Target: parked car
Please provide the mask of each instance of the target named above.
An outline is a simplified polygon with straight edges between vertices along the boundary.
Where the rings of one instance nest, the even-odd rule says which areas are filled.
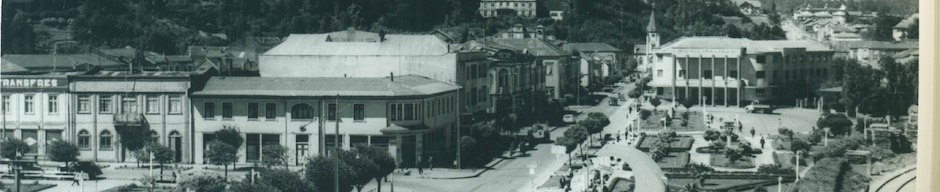
[[[564,121],[562,122],[569,123],[574,123],[575,121],[575,116],[572,114],[568,114],[564,115],[562,119]]]

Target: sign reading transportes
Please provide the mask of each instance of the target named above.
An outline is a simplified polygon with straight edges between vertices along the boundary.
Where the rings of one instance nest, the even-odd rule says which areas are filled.
[[[68,83],[65,77],[60,78],[50,77],[47,78],[22,76],[5,76],[2,78],[0,78],[0,87],[4,90],[38,91],[47,90],[56,90],[56,89],[64,91],[68,88]]]

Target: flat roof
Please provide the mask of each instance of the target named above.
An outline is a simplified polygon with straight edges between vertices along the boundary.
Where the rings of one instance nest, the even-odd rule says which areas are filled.
[[[782,52],[784,48],[805,48],[809,52],[818,52],[833,51],[826,45],[819,42],[808,40],[752,40],[745,38],[734,38],[722,36],[698,36],[694,37],[682,37],[676,40],[663,45],[656,53],[670,53],[673,51],[681,49],[737,49],[746,48],[748,54],[772,52]]]
[[[414,75],[394,76],[394,81],[388,77],[345,78],[339,77],[211,77],[202,90],[194,92],[192,96],[334,96],[338,95],[347,96],[412,96],[429,95],[458,90],[460,88],[455,84],[437,81],[426,77]]]

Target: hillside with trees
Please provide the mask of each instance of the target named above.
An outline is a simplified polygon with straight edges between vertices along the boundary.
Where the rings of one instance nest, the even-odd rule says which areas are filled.
[[[478,13],[479,0],[338,0],[206,1],[135,0],[131,1],[115,0],[78,1],[38,0],[26,4],[4,3],[3,27],[42,26],[38,21],[61,18],[66,24],[60,29],[70,31],[73,38],[84,45],[98,47],[116,47],[133,46],[160,53],[173,54],[183,52],[188,45],[228,45],[249,37],[284,37],[293,33],[322,33],[354,28],[367,31],[384,31],[388,33],[429,33],[436,29],[455,27],[483,32],[471,34],[463,31],[463,41],[494,34],[514,24],[542,25],[558,39],[573,42],[604,42],[626,50],[632,50],[632,44],[644,43],[650,12],[655,10],[657,29],[663,36],[663,43],[680,36],[699,35],[725,35],[753,37],[747,34],[766,34],[765,30],[776,30],[772,26],[756,27],[751,31],[729,31],[721,17],[744,16],[727,0],[660,0],[654,6],[639,0],[568,0],[570,10],[564,21],[554,21],[544,18],[536,19],[509,17],[484,19]],[[16,42],[4,40],[4,53],[36,52],[34,39],[25,38]],[[33,37],[42,30],[4,30],[3,37]],[[762,39],[779,37],[756,37]],[[543,11],[539,15],[548,15]]]

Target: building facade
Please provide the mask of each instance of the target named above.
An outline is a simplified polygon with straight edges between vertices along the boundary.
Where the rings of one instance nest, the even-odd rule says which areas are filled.
[[[537,63],[544,67],[545,81],[544,85],[545,93],[549,98],[559,99],[564,97],[568,94],[576,94],[576,88],[579,76],[579,67],[576,60],[571,53],[563,49],[558,45],[552,43],[548,40],[527,38],[523,39],[505,38],[487,38],[489,39],[472,41],[469,46],[473,49],[484,49],[494,54],[501,50],[509,50],[528,55],[533,57]]]
[[[492,78],[491,89],[485,89],[487,94],[479,98],[493,100],[494,106],[488,111],[492,111],[499,117],[505,117],[509,114],[514,113],[522,113],[536,115],[540,114],[541,110],[539,103],[546,100],[547,96],[544,91],[546,77],[544,74],[545,67],[532,56],[520,53],[515,51],[502,49],[496,52],[490,58],[492,66],[491,70],[487,72]]]
[[[186,72],[152,72],[134,73],[110,71],[96,73],[70,76],[71,81],[69,87],[71,93],[70,102],[71,115],[73,116],[72,127],[69,134],[80,150],[79,159],[108,162],[121,162],[134,160],[134,152],[121,144],[121,139],[145,139],[168,147],[174,151],[174,162],[192,163],[190,107],[188,94],[193,80],[192,73]],[[122,129],[147,129],[150,133],[148,138],[121,138]]]
[[[457,130],[457,120],[458,86],[415,75],[389,77],[363,77],[353,78],[329,77],[212,77],[203,89],[192,94],[195,133],[194,137],[197,148],[195,163],[200,164],[208,163],[205,154],[207,144],[214,139],[213,132],[228,126],[235,126],[245,139],[245,144],[238,149],[239,163],[259,162],[265,145],[280,145],[289,148],[289,164],[302,165],[308,157],[329,153],[337,147],[345,150],[360,145],[368,145],[386,148],[404,167],[414,166],[418,158],[434,157],[439,161],[453,157]]]
[[[580,72],[582,76],[587,76],[590,78],[605,78],[614,75],[620,75],[627,70],[622,63],[623,57],[623,51],[610,45],[603,43],[569,43],[562,46],[566,50],[575,53],[579,53],[580,59]]]
[[[537,15],[537,0],[480,0],[479,11],[480,15],[486,18],[493,17],[511,15],[515,15],[535,18]]]
[[[486,73],[489,69],[485,51],[461,50],[451,50],[447,42],[434,35],[411,35],[375,33],[351,30],[320,34],[292,34],[282,43],[260,56],[260,72],[262,77],[386,77],[390,75],[417,75],[443,82],[454,83],[460,86],[461,92],[468,92],[474,90],[481,90],[491,82]],[[458,106],[459,113],[467,120],[460,123],[464,125],[471,125],[485,120],[486,109],[491,105],[488,100],[477,100],[473,103]]]
[[[684,37],[664,45],[656,51],[652,67],[653,75],[649,86],[654,87],[658,98],[670,100],[688,100],[709,105],[744,106],[753,101],[765,103],[786,103],[793,98],[782,97],[798,90],[786,90],[786,85],[793,83],[806,83],[811,87],[827,77],[829,64],[833,57],[833,51],[820,42],[800,40],[796,41],[790,40],[776,41],[721,37]],[[792,95],[789,97],[804,98],[808,95]]]
[[[68,90],[69,82],[66,74],[47,74],[45,75],[4,75],[0,80],[0,95],[2,95],[2,120],[0,138],[12,137],[25,141],[30,147],[30,151],[23,155],[27,157],[36,156],[41,159],[46,159],[44,155],[47,146],[50,142],[69,138],[70,123],[73,118],[70,114],[70,94]]]

